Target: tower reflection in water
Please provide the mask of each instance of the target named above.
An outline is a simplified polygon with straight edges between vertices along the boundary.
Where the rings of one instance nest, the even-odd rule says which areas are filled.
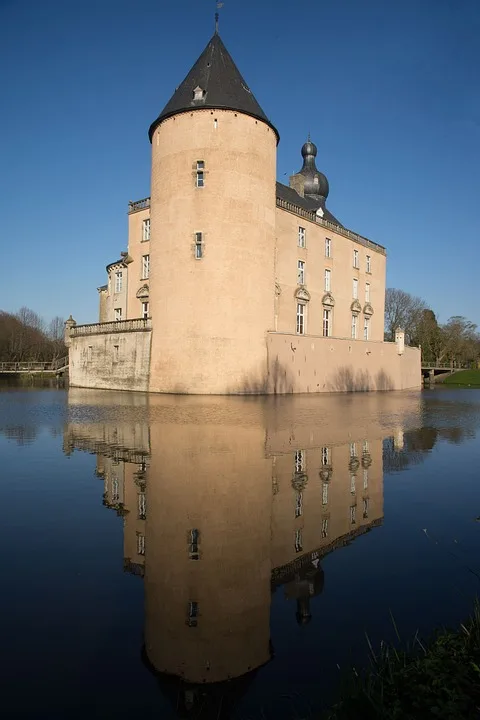
[[[124,570],[145,577],[145,633],[143,657],[180,713],[201,707],[202,713],[228,717],[229,709],[245,691],[256,670],[273,658],[269,617],[272,590],[281,585],[299,624],[307,624],[312,616],[312,600],[324,587],[323,556],[383,522],[383,437],[398,430],[399,417],[417,415],[419,401],[413,396],[388,400],[385,396],[362,397],[362,403],[333,398],[298,397],[281,399],[148,397],[71,389],[69,395],[70,421],[65,429],[64,450],[82,449],[97,452],[97,473],[104,481],[104,504],[124,517]],[[385,405],[396,401],[393,427],[385,427]]]

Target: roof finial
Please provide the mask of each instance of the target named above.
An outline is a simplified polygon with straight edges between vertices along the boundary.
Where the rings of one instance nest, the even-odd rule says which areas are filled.
[[[218,10],[222,8],[224,3],[217,0],[216,4],[216,8],[217,10],[215,14],[215,34],[218,35],[219,23],[219,14]]]
[[[308,132],[307,141],[307,142],[311,142],[310,132]]]

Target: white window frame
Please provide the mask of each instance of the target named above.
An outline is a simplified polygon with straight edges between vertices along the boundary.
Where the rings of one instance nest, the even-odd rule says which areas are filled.
[[[137,554],[140,555],[144,556],[145,554],[145,535],[141,533],[137,533]]]
[[[114,320],[117,321],[122,321],[122,308],[114,308]]]
[[[322,486],[322,505],[324,505],[324,506],[328,504],[328,483],[324,482]]]
[[[357,443],[354,442],[350,443],[349,452],[350,450],[350,458],[354,458],[357,457],[357,451],[356,444]]]
[[[366,271],[367,273],[371,273],[371,257],[370,255],[366,255]]]
[[[368,341],[370,338],[370,318],[365,316],[364,321],[364,340]]]
[[[322,323],[323,337],[332,337],[332,310],[328,308],[323,308],[323,321]]]
[[[138,519],[143,520],[147,519],[146,518],[146,496],[145,492],[141,492],[139,493],[138,494]]]
[[[305,285],[306,265],[305,261],[301,260],[297,260],[297,284],[301,285]]]
[[[303,494],[301,491],[297,491],[299,492],[296,492],[295,501],[295,518],[301,517],[303,514]]]
[[[306,305],[302,303],[297,303],[296,320],[296,334],[302,335],[306,334]]]
[[[149,318],[149,302],[147,301],[143,301],[142,304],[142,318],[145,320]]]
[[[202,259],[204,255],[203,248],[203,233],[201,232],[195,232],[195,259]]]
[[[351,338],[353,339],[357,339],[358,331],[358,315],[354,313],[352,314],[351,329]]]
[[[324,274],[324,289],[327,293],[331,291],[331,270],[327,268],[326,267]]]
[[[305,450],[296,450],[294,457],[295,473],[301,473],[305,472]]]
[[[150,235],[151,223],[150,218],[148,218],[143,220],[142,225],[142,242],[146,242],[150,240]]]
[[[122,292],[123,284],[123,272],[119,270],[115,272],[115,294]]]
[[[150,254],[146,254],[142,256],[142,269],[141,280],[145,280],[149,279],[150,267]]]
[[[358,280],[357,278],[353,278],[352,287],[352,293],[353,299],[358,299]]]
[[[298,231],[298,246],[301,248],[306,248],[306,229],[303,227],[299,226]]]
[[[365,285],[365,302],[370,302],[371,292],[371,287],[370,283],[367,282]]]
[[[357,269],[359,269],[359,251],[356,249],[354,249],[353,252],[353,267]]]
[[[356,477],[353,473],[351,476],[351,480],[350,491],[353,496],[356,492]]]
[[[322,538],[327,538],[328,536],[328,518],[322,518],[322,528],[321,535],[322,533]]]
[[[322,466],[328,466],[330,463],[330,448],[325,446],[323,446],[321,451],[322,455]]]
[[[332,242],[330,238],[325,238],[325,257],[327,258],[331,258],[332,256]]]
[[[112,493],[111,491],[112,499],[112,503],[118,503],[120,499],[120,495],[119,484],[118,478],[114,477],[116,478],[113,478],[111,483],[112,487]]]
[[[363,488],[365,491],[368,487],[368,479],[369,481],[368,474],[368,469],[363,469]]]
[[[195,183],[197,188],[203,188],[205,185],[205,161],[201,160],[196,160],[196,172]]]
[[[297,528],[295,531],[295,542],[294,540],[295,549],[296,553],[302,552],[303,548],[302,528]]]
[[[351,524],[356,524],[356,507],[357,506],[353,505],[351,506],[350,507],[350,520]]]

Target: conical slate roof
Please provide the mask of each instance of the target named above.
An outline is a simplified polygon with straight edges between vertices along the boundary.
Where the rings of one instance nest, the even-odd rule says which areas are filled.
[[[278,143],[279,133],[268,119],[243,78],[226,48],[219,35],[215,33],[198,59],[156,120],[151,125],[149,131],[150,142],[157,126],[165,119],[173,115],[198,109],[228,109],[252,116],[268,124],[276,134]]]

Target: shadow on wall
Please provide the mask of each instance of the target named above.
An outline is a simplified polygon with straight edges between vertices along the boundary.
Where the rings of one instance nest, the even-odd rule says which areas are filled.
[[[294,382],[292,372],[283,366],[276,357],[269,372],[265,373],[253,373],[245,376],[235,388],[230,390],[228,394],[288,394],[294,392]]]
[[[335,373],[333,381],[329,381],[329,390],[339,392],[358,392],[381,391],[388,391],[394,389],[394,384],[390,376],[384,370],[380,370],[373,379],[368,370],[358,370],[355,372],[352,366],[344,366],[339,368]]]

